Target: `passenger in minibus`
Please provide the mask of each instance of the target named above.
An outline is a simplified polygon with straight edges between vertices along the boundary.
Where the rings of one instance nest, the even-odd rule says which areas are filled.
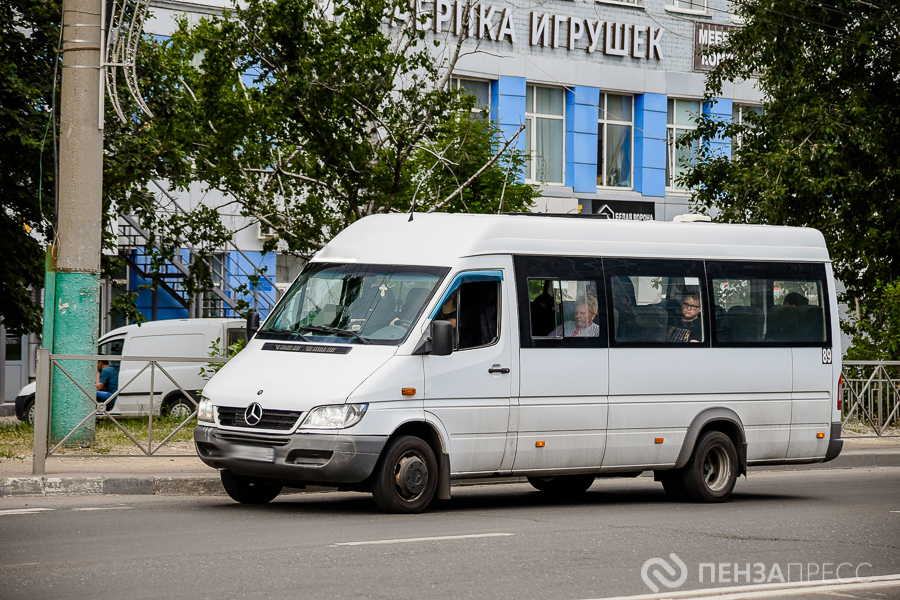
[[[457,316],[456,293],[454,293],[447,298],[435,318],[435,320],[442,320],[450,322],[455,330],[457,327]]]
[[[784,297],[783,305],[790,306],[800,307],[801,306],[809,306],[809,299],[801,293],[797,292],[791,292]]]
[[[670,322],[666,338],[666,342],[700,343],[703,339],[702,320],[700,316],[702,310],[699,292],[687,292],[682,296],[681,305],[681,315]]]
[[[554,308],[554,301],[551,294],[544,292],[535,298],[531,303],[531,318],[532,336],[539,337],[548,336],[555,329],[556,323],[556,314]]]
[[[599,325],[593,321],[597,317],[598,307],[598,301],[596,297],[590,294],[585,297],[581,297],[576,300],[574,315],[574,319],[566,322],[558,327],[551,333],[551,337],[557,337],[561,335],[567,337],[599,337]]]

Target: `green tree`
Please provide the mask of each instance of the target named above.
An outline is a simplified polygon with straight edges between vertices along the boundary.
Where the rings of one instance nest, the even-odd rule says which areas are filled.
[[[265,246],[308,258],[353,221],[373,213],[409,211],[414,199],[416,210],[489,212],[506,211],[526,210],[537,193],[535,187],[517,183],[525,161],[522,153],[508,148],[495,125],[474,106],[474,99],[449,85],[458,49],[427,44],[421,24],[428,16],[406,13],[417,5],[403,0],[367,0],[324,4],[310,0],[249,0],[219,18],[206,19],[192,26],[183,21],[172,37],[158,46],[142,70],[154,119],[140,119],[140,137],[129,137],[134,144],[117,152],[116,159],[131,164],[152,164],[149,174],[139,168],[117,194],[117,207],[141,214],[151,230],[166,231],[169,238],[190,236],[197,246],[230,234],[217,225],[216,211],[237,213],[258,220],[275,235]],[[146,182],[151,178],[165,179],[173,190],[185,190],[196,181],[227,194],[227,205],[166,217],[147,202]]]
[[[60,4],[51,0],[4,0],[0,5],[0,189],[2,193],[0,206],[0,318],[11,333],[22,333],[40,330],[41,305],[32,299],[31,290],[42,289],[44,273],[44,254],[41,239],[53,239],[51,224],[55,209],[53,143],[54,137],[50,127],[50,110],[54,88],[54,72],[59,31]]]
[[[900,127],[900,5],[895,1],[872,3],[857,0],[737,0],[731,4],[744,22],[718,50],[728,56],[707,76],[707,100],[721,96],[724,83],[757,77],[765,99],[761,116],[750,112],[744,124],[724,123],[707,116],[699,119],[699,128],[683,142],[724,136],[733,139],[731,160],[715,152],[711,145],[702,146],[698,162],[681,180],[694,188],[693,200],[700,208],[717,210],[721,221],[809,226],[821,230],[828,243],[836,276],[848,287],[843,300],[867,307],[862,313],[873,319],[884,301],[898,298],[887,290],[900,279],[900,150],[894,136]],[[848,332],[864,331],[872,341],[897,327],[853,327]]]

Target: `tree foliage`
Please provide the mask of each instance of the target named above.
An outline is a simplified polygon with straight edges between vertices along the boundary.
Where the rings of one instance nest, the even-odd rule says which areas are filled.
[[[9,332],[17,334],[40,329],[41,304],[33,301],[31,290],[41,290],[44,274],[44,253],[40,239],[53,239],[50,223],[55,212],[53,137],[50,128],[50,109],[54,86],[53,72],[59,29],[60,4],[50,0],[4,0],[0,5],[0,191],[0,257],[0,318]]]
[[[489,212],[503,210],[525,210],[536,195],[536,188],[516,182],[525,162],[522,153],[508,149],[497,156],[505,141],[488,118],[475,107],[473,99],[449,85],[455,49],[429,45],[414,13],[390,28],[391,16],[416,6],[403,0],[370,0],[321,3],[310,0],[249,0],[219,18],[205,19],[192,26],[182,21],[173,36],[155,46],[142,71],[154,118],[140,120],[140,135],[116,153],[115,160],[131,165],[152,166],[120,189],[117,206],[141,213],[155,231],[168,228],[171,238],[189,236],[197,246],[232,234],[215,224],[215,214],[185,213],[159,221],[144,188],[149,178],[164,179],[173,190],[187,190],[195,181],[226,194],[227,203],[216,208],[255,219],[275,235],[265,246],[308,258],[353,221],[373,213],[418,210]],[[486,166],[490,165],[456,197],[450,195]]]
[[[719,211],[719,220],[817,227],[826,237],[837,277],[848,287],[844,299],[866,305],[869,316],[882,301],[885,285],[900,280],[900,147],[894,138],[900,127],[900,8],[896,1],[872,3],[855,0],[818,0],[809,3],[792,0],[736,0],[732,5],[745,22],[718,50],[728,55],[707,77],[708,100],[721,95],[724,83],[757,77],[765,99],[762,116],[747,112],[745,124],[719,122],[709,116],[699,119],[699,129],[686,141],[725,136],[733,139],[731,160],[705,145],[695,166],[687,172],[682,182],[695,187],[694,200],[700,207]]]

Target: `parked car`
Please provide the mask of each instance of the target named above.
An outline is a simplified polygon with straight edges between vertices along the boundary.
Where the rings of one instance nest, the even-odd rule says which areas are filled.
[[[215,318],[211,319],[189,319],[157,321],[118,328],[102,336],[98,342],[98,354],[116,356],[139,357],[168,357],[203,358],[208,357],[212,346],[216,341],[222,355],[227,347],[246,337],[246,321],[235,319]],[[207,381],[200,373],[205,365],[200,363],[160,362],[154,373],[152,409],[157,416],[161,413],[182,418],[187,417],[195,410],[195,402]],[[150,369],[143,370],[147,361],[112,361],[118,366],[120,393],[110,414],[127,416],[148,414],[150,410]],[[21,390],[15,399],[15,414],[20,421],[34,422],[35,383],[31,382]],[[192,398],[186,397],[175,383],[176,381]]]

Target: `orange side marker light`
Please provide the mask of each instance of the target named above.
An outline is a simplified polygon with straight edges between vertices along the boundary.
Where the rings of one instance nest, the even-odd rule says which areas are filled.
[[[416,388],[402,388],[401,393],[405,396],[411,396],[416,394]]]
[[[824,439],[825,435],[823,432],[818,432],[816,435],[817,439]]]
[[[664,438],[660,437],[656,438],[655,439],[655,444],[661,444],[664,442]]]
[[[536,441],[535,446],[539,448],[541,448],[545,446],[545,441]]]

